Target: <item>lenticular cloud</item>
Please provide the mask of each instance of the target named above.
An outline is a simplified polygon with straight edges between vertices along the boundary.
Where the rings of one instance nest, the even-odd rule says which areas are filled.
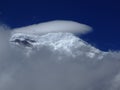
[[[13,34],[14,32],[17,33],[15,32],[27,33],[32,34],[30,33],[34,34],[32,33],[37,34],[41,34],[55,32],[65,32],[78,33],[76,34],[80,33],[78,34],[84,34],[92,30],[92,28],[90,26],[76,22],[72,21],[58,20],[54,20],[56,21],[51,21],[43,23],[37,24],[32,25],[20,28],[18,28],[14,29],[14,30]]]
[[[119,90],[120,88],[120,52],[111,51],[105,52],[98,49],[88,43],[75,35],[77,33],[83,34],[89,31],[90,27],[86,25],[81,24],[71,21],[50,21],[52,22],[48,22],[36,25],[33,25],[12,30],[7,30],[10,28],[4,28],[2,25],[0,28],[0,90]]]

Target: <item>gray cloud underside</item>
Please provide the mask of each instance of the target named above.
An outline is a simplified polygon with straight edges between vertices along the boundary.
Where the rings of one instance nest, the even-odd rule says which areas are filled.
[[[119,90],[120,88],[120,52],[108,52],[108,54],[103,57],[102,60],[98,60],[97,58],[89,59],[83,56],[78,56],[73,58],[71,57],[66,57],[64,56],[60,62],[59,60],[59,54],[55,54],[45,47],[41,48],[39,51],[35,52],[29,56],[29,57],[24,54],[23,50],[19,51],[17,48],[13,48],[9,45],[10,31],[2,30],[5,28],[0,28],[0,79],[0,90]]]

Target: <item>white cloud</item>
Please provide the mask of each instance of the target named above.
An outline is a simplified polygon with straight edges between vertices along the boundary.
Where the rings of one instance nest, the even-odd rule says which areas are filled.
[[[24,49],[26,48],[17,49],[20,47],[11,47],[9,42],[8,41],[10,37],[10,30],[6,31],[2,30],[5,28],[0,28],[0,90],[119,90],[120,80],[119,81],[120,75],[120,52],[107,52],[107,54],[103,54],[104,53],[99,52],[99,50],[94,48],[92,49],[92,53],[95,53],[95,56],[91,54],[90,53],[90,58],[86,56],[83,52],[88,52],[89,48],[89,47],[86,48],[81,46],[80,50],[78,49],[72,48],[72,51],[76,52],[77,50],[77,56],[73,57],[72,55],[68,56],[64,55],[61,59],[59,52],[54,51],[48,48],[51,47],[47,44],[46,46],[42,47],[38,50],[37,51],[33,49],[33,52],[29,57],[24,54]],[[21,28],[14,32],[18,33],[20,32],[22,33],[26,32],[27,29],[23,27],[23,31],[22,28]],[[102,54],[103,58],[99,59],[99,55],[100,55]],[[31,27],[31,34],[33,33]],[[84,43],[80,44],[84,46]],[[38,30],[38,27],[35,29]],[[75,46],[74,44],[73,47]],[[63,52],[66,53],[68,52]]]
[[[78,34],[84,34],[92,30],[92,28],[90,26],[76,22],[72,21],[60,20],[54,20],[56,21],[51,21],[38,24],[36,24],[20,28],[16,28],[14,32],[13,33],[19,32],[23,33],[27,33],[32,34],[30,33],[34,34],[32,33],[37,34],[42,34],[52,32],[65,32],[78,33],[76,34],[80,33]]]

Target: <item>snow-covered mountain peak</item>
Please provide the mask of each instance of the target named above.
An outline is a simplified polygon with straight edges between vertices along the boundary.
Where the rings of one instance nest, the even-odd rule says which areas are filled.
[[[32,50],[30,49],[35,49],[39,50],[43,47],[48,47],[51,51],[55,52],[55,51],[60,53],[61,54],[66,54],[71,56],[84,55],[90,58],[94,58],[94,57],[99,55],[101,52],[100,50],[95,48],[86,42],[79,38],[73,34],[71,33],[67,33],[60,32],[56,33],[49,33],[42,35],[31,34],[17,33],[13,34],[10,39],[10,42],[15,45],[24,47],[24,48],[28,49]]]

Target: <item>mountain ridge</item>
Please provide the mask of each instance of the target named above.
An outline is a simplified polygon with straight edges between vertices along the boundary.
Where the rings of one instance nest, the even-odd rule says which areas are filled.
[[[92,46],[83,40],[79,38],[73,34],[71,33],[67,33],[59,32],[57,33],[48,33],[43,35],[39,35],[19,33],[12,34],[10,39],[10,43],[16,45],[14,46],[18,46],[22,47],[21,46],[28,50],[35,49],[40,50],[41,47],[49,47],[51,51],[55,52],[56,51],[60,53],[60,54],[64,54],[63,53],[68,55],[72,55],[73,57],[77,56],[81,54],[81,55],[85,55],[86,57],[93,58],[97,56],[98,56],[99,59],[101,59],[105,53],[105,52],[102,51]]]

